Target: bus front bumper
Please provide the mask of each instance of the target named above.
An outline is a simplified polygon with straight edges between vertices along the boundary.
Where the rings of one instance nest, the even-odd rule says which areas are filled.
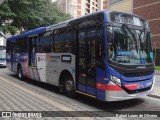
[[[139,98],[146,96],[152,92],[154,87],[155,79],[155,75],[153,78],[153,83],[151,89],[144,92],[137,93],[133,94],[129,94],[123,90],[119,91],[105,91],[105,101],[119,101],[132,99]],[[113,82],[112,84],[114,84]]]

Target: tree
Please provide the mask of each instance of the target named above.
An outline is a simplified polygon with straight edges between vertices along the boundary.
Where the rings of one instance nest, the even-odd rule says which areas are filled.
[[[57,9],[56,5],[49,0],[7,0],[1,5],[0,10],[0,31],[2,31],[4,33],[9,32],[13,35],[17,33],[18,31],[21,32],[27,31],[38,27],[51,25],[71,18],[70,16],[65,14],[61,12]]]

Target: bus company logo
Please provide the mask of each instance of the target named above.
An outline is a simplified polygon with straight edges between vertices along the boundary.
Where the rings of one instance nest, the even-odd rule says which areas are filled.
[[[11,112],[2,112],[2,117],[11,117]]]

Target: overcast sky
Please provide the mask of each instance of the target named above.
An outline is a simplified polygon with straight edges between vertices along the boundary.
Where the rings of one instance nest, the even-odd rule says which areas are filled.
[[[52,0],[52,2],[55,2],[57,0]]]

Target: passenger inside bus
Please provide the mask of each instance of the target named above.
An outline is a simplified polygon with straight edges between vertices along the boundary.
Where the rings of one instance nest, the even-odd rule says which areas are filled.
[[[71,53],[72,51],[72,46],[71,46],[69,41],[67,39],[65,46],[65,52]]]

